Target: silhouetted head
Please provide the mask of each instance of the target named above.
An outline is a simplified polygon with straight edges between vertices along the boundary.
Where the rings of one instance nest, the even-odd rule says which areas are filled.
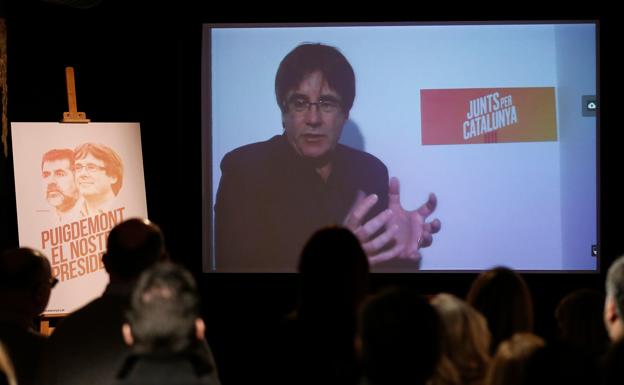
[[[471,286],[466,300],[487,319],[489,329],[492,335],[492,342],[490,351],[494,352],[500,342],[509,338],[517,332],[533,332],[533,306],[531,296],[527,286],[522,277],[511,269],[504,267],[498,267],[480,274]]]
[[[492,385],[530,385],[527,381],[527,374],[530,363],[536,353],[545,346],[543,339],[531,333],[516,333],[510,338],[501,342],[495,354],[487,374],[485,384]]]
[[[148,219],[133,218],[125,221],[119,224],[112,229],[108,237],[107,250],[103,257],[103,262],[111,279],[132,280],[137,278],[145,270],[157,262],[168,258],[165,246],[164,237],[159,227]]]
[[[609,338],[603,322],[603,309],[605,301],[605,295],[597,290],[589,289],[581,289],[573,292],[564,297],[557,306],[555,313],[561,340],[570,346],[591,355],[597,357],[605,353],[609,343]]]
[[[24,316],[33,318],[43,312],[48,303],[52,287],[57,283],[56,279],[52,277],[50,264],[47,258],[40,251],[25,247],[5,251],[0,258],[0,303],[3,311],[20,313]]]
[[[490,361],[490,356],[489,352],[491,336],[485,319],[482,315],[466,302],[450,294],[440,293],[430,301],[440,316],[444,329],[444,336],[443,341],[444,353],[458,370],[463,384],[478,382],[482,382]]]
[[[389,289],[365,301],[360,317],[359,342],[364,374],[370,384],[379,385],[425,384],[432,375],[441,355],[442,328],[439,317],[436,311],[423,296],[405,290]]]
[[[185,351],[195,340],[203,339],[204,325],[199,316],[199,296],[194,278],[185,268],[172,263],[166,262],[157,264],[142,273],[132,294],[130,309],[127,313],[128,322],[124,327],[124,336],[127,342],[131,343],[135,351],[139,353],[168,353]]]
[[[322,311],[329,313],[351,315],[355,316],[358,306],[368,292],[369,278],[369,265],[367,257],[361,246],[359,241],[350,230],[340,227],[328,227],[318,231],[308,240],[302,252],[298,267],[301,281],[301,312],[304,316],[310,312]]]

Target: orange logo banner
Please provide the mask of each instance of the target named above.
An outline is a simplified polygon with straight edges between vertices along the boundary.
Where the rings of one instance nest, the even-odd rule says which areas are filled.
[[[493,143],[516,142],[557,141],[555,94],[555,87],[528,87],[526,88],[486,88],[464,89],[429,89],[421,90],[421,121],[423,145]]]

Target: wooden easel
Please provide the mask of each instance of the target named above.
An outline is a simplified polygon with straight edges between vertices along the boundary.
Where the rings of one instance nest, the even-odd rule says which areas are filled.
[[[66,67],[65,70],[68,101],[68,105],[69,111],[63,113],[63,119],[60,121],[63,123],[89,123],[91,120],[86,118],[86,114],[83,112],[78,112],[77,109],[76,95],[75,84],[74,71],[73,67]]]
[[[39,316],[39,333],[45,336],[50,336],[54,330],[56,326],[56,322],[68,314],[45,314]]]
[[[74,71],[73,67],[66,67],[65,69],[68,106],[69,111],[63,113],[63,118],[60,123],[89,123],[90,119],[86,118],[86,112],[78,112],[77,107],[75,83]],[[62,314],[44,314],[39,316],[39,331],[42,335],[47,336],[51,335],[54,330],[57,321],[68,315],[66,314],[60,313]]]

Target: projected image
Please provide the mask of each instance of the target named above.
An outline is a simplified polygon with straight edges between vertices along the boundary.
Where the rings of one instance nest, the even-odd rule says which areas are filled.
[[[299,254],[306,240],[320,227],[335,224],[351,228],[363,244],[373,271],[404,272],[423,270],[482,270],[501,264],[520,270],[596,270],[597,261],[591,247],[597,244],[596,218],[596,117],[582,116],[581,99],[596,93],[596,25],[590,24],[296,27],[273,28],[208,26],[204,30],[205,68],[204,152],[210,155],[204,178],[205,191],[212,191],[204,225],[210,244],[205,246],[207,270],[221,272],[295,272]]]

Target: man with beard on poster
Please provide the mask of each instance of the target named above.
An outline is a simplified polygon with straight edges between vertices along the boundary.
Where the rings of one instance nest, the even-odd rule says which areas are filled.
[[[80,208],[78,204],[79,196],[77,187],[74,178],[74,152],[70,149],[51,149],[42,156],[41,169],[45,190],[45,197],[49,204],[54,207],[55,211],[56,220],[60,222],[67,222],[79,218]]]

